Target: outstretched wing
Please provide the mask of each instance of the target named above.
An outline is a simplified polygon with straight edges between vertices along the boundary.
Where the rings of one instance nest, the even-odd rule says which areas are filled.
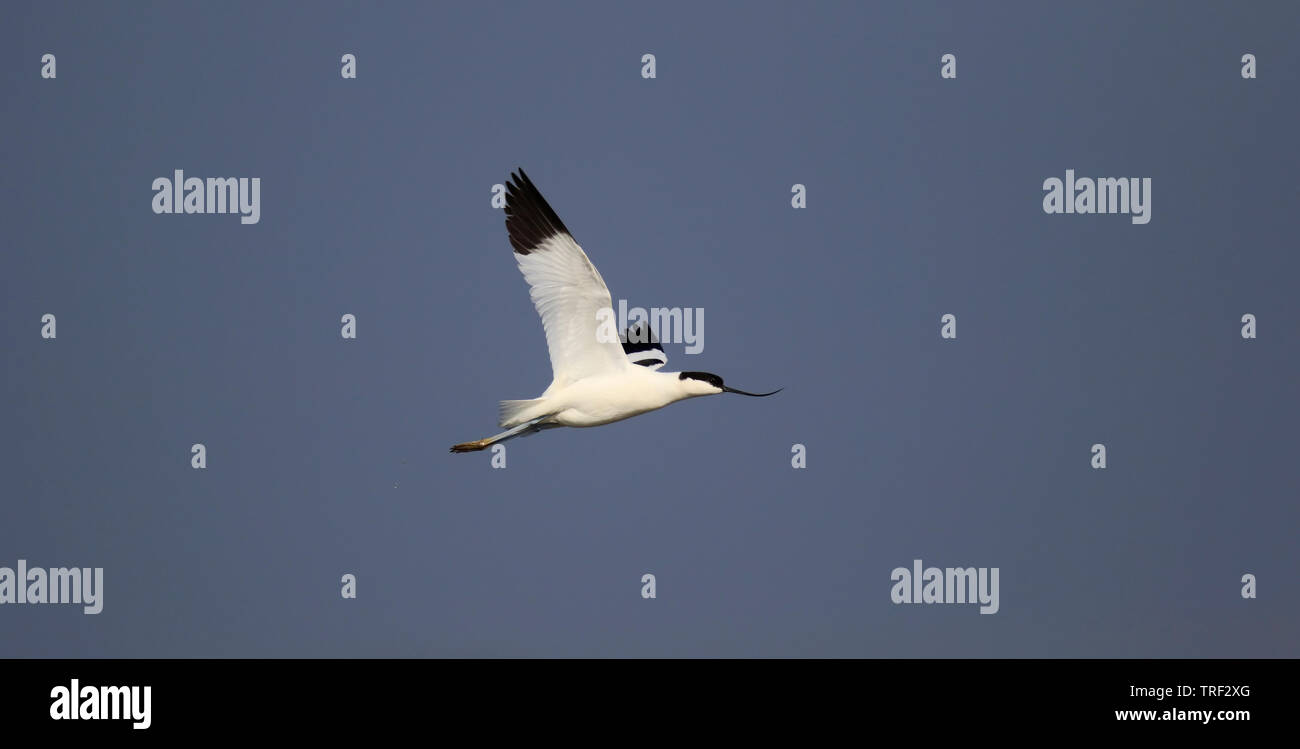
[[[629,361],[634,364],[647,367],[654,370],[662,368],[667,363],[667,357],[661,346],[648,321],[640,320],[625,331],[622,337],[622,347]]]
[[[602,324],[610,330],[614,318],[610,294],[601,276],[559,218],[520,168],[507,185],[506,226],[521,271],[530,288],[530,295],[544,326],[555,383],[560,384],[631,367],[615,334],[598,335]]]

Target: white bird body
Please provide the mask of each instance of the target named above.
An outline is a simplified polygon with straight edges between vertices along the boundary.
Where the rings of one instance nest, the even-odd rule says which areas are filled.
[[[506,225],[520,270],[530,287],[530,294],[545,329],[553,373],[553,383],[537,399],[501,401],[499,425],[508,431],[481,440],[452,446],[452,452],[475,451],[514,437],[556,427],[593,427],[623,420],[687,398],[729,392],[759,397],[773,394],[748,393],[725,386],[719,376],[703,372],[659,372],[667,358],[648,325],[637,324],[620,338],[607,327],[614,320],[610,293],[598,271],[521,168],[507,188]]]
[[[723,392],[701,380],[679,379],[680,373],[657,371],[629,363],[622,371],[595,375],[565,384],[554,383],[537,400],[524,402],[531,404],[498,426],[513,427],[542,416],[550,416],[553,423],[568,427],[590,427],[608,424],[658,409],[684,399]]]

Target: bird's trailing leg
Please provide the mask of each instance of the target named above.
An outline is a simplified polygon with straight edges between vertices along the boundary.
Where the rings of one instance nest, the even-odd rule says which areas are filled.
[[[455,453],[475,451],[480,451],[487,448],[494,442],[494,438],[485,438],[480,440],[464,443],[454,445],[450,448],[450,452]]]
[[[548,414],[531,420],[496,435],[474,441],[455,445],[450,448],[450,452],[457,453],[480,451],[492,445],[515,437],[533,433],[558,425],[541,423],[552,416]]]

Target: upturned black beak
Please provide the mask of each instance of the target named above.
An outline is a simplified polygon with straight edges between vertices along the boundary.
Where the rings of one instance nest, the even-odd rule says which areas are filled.
[[[722,390],[725,392],[738,394],[753,397],[765,397],[773,395],[784,389],[782,388],[768,393],[760,394],[752,393],[725,386],[722,386]]]

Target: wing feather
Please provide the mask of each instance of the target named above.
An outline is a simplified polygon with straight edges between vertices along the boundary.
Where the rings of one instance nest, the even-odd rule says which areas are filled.
[[[507,185],[506,226],[520,270],[530,287],[530,295],[544,326],[555,384],[563,384],[598,374],[617,371],[632,366],[625,355],[615,327],[610,293],[599,273],[556,214],[520,168]]]
[[[666,365],[667,357],[648,321],[640,320],[626,330],[622,336],[622,347],[629,361],[634,364],[655,370],[659,370]]]

